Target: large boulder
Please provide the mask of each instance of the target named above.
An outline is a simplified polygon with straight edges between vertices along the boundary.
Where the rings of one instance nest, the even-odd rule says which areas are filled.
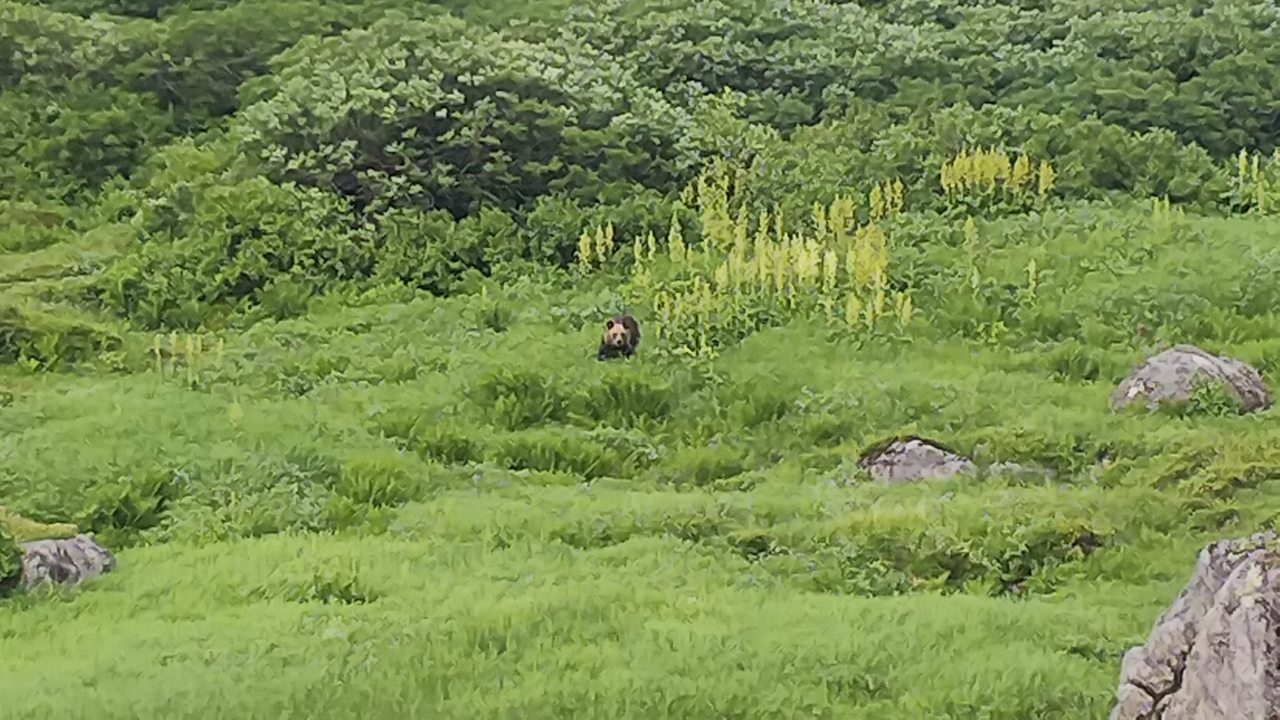
[[[1269,389],[1256,369],[1246,363],[1233,359],[1213,355],[1195,346],[1182,344],[1174,346],[1149,358],[1116,388],[1109,399],[1113,408],[1120,409],[1143,397],[1149,409],[1155,409],[1163,401],[1186,401],[1192,397],[1197,380],[1216,383],[1224,387],[1239,399],[1244,413],[1269,408],[1273,401]]]
[[[86,580],[115,569],[116,561],[113,555],[87,535],[79,534],[73,537],[62,539],[47,539],[23,543],[22,575],[21,579],[23,587],[28,589],[42,583],[49,583],[65,586],[74,586]]]
[[[1274,531],[1211,544],[1201,552],[1192,579],[1156,623],[1145,645],[1130,649],[1123,658],[1117,698],[1110,720],[1270,720],[1280,712],[1278,685],[1280,668],[1280,544]]]
[[[959,474],[976,472],[977,467],[974,462],[949,450],[934,442],[915,436],[909,436],[873,445],[864,451],[858,462],[859,467],[866,469],[874,480],[890,483],[940,479],[948,479]]]

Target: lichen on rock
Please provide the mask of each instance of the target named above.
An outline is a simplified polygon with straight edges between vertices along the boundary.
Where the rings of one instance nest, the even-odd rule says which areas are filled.
[[[47,539],[23,544],[24,552],[22,563],[22,583],[25,588],[31,588],[46,582],[64,586],[74,586],[86,580],[115,569],[116,561],[113,555],[87,535],[81,534],[72,538],[62,539]]]
[[[1140,399],[1144,399],[1148,408],[1153,409],[1166,402],[1185,402],[1193,397],[1199,384],[1211,383],[1227,391],[1239,402],[1241,410],[1246,413],[1266,409],[1273,404],[1271,392],[1257,370],[1250,365],[1239,360],[1214,355],[1192,345],[1179,344],[1150,357],[1130,374],[1112,393],[1109,404],[1115,409],[1121,409]]]
[[[1243,538],[1212,543],[1201,552],[1192,579],[1156,623],[1145,645],[1129,649],[1122,662],[1121,678],[1110,720],[1267,720],[1277,717],[1278,676],[1280,672],[1280,643],[1276,642],[1280,625],[1280,544],[1274,531]]]
[[[962,473],[975,473],[978,467],[972,460],[957,454],[935,442],[915,436],[906,436],[873,445],[864,451],[857,464],[864,469],[876,480],[889,483],[941,479],[948,479]]]

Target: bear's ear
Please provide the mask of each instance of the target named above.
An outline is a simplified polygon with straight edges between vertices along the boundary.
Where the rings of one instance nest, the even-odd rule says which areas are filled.
[[[611,319],[606,322],[606,330],[611,329],[615,326],[615,321]]]

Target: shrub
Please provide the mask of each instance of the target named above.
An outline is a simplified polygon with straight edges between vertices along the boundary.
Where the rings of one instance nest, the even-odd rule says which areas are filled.
[[[535,428],[510,434],[498,440],[492,453],[493,461],[513,470],[526,470],[569,473],[587,479],[609,476],[625,476],[627,469],[623,457],[575,430],[567,428]]]
[[[345,462],[335,488],[339,494],[357,503],[369,505],[376,508],[394,506],[416,497],[421,486],[421,478],[415,476],[415,468],[399,453],[388,450],[369,450],[355,453]]]
[[[76,520],[76,524],[95,534],[108,547],[126,547],[140,542],[143,532],[160,526],[171,504],[181,496],[186,473],[156,466],[142,470],[119,475],[109,480],[100,481],[90,490],[84,506]]]
[[[531,44],[484,32],[450,17],[418,22],[393,12],[372,25],[329,38],[307,38],[273,59],[274,74],[257,83],[250,94],[259,100],[238,114],[248,153],[260,160],[273,178],[338,192],[358,209],[378,214],[390,209],[427,206],[445,210],[458,219],[478,213],[482,205],[513,213],[530,209],[537,198],[555,191],[577,199],[595,198],[619,181],[667,190],[679,177],[681,115],[654,91],[638,85],[626,70],[582,46]]]
[[[9,528],[7,522],[0,521],[0,599],[17,586],[21,580],[23,553],[22,547]]]
[[[115,330],[74,310],[31,303],[16,305],[0,300],[0,363],[19,363],[42,369],[59,369],[91,360],[104,352],[118,349],[122,344],[122,338]]]
[[[489,413],[491,421],[497,426],[510,430],[518,430],[550,422],[563,422],[567,419],[570,405],[570,396],[560,379],[539,372],[505,367],[498,367],[487,372],[475,385],[470,393],[472,398]]]
[[[273,183],[263,177],[236,178],[222,147],[199,149],[182,143],[162,153],[145,188],[114,199],[118,212],[131,214],[140,242],[133,252],[120,258],[95,281],[100,301],[149,328],[165,326],[192,329],[216,317],[262,302],[277,317],[299,311],[298,299],[341,282],[370,276],[376,262],[376,246],[366,229],[352,221],[348,207],[339,199],[314,189]]]

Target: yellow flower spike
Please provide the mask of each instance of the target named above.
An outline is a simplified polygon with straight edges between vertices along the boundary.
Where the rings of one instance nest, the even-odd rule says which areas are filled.
[[[588,232],[584,231],[580,237],[578,243],[578,261],[584,271],[590,270],[592,259],[592,252],[593,244],[592,239]]]
[[[717,292],[722,292],[726,290],[730,284],[729,264],[722,264],[716,268],[713,279]]]
[[[894,213],[899,213],[903,211],[905,203],[905,187],[900,178],[895,180],[892,187],[893,207]]]
[[[825,238],[828,231],[828,227],[826,209],[820,202],[815,201],[813,207],[813,215],[815,228],[815,232],[818,238]]]
[[[749,213],[745,205],[739,207],[737,218],[734,224],[733,233],[733,246],[735,250],[745,253],[750,231],[750,220]]]
[[[904,329],[910,324],[913,316],[913,304],[910,296],[907,293],[899,292],[896,297],[897,315],[900,327]]]
[[[968,216],[963,226],[963,233],[966,243],[972,244],[977,242],[979,236],[979,232],[973,216]]]
[[[877,183],[871,189],[869,198],[869,202],[873,219],[881,219],[884,215],[884,204],[880,185]]]
[[[1042,198],[1046,196],[1054,186],[1055,174],[1048,161],[1042,160],[1039,167],[1038,188],[1039,194]]]
[[[1030,178],[1031,171],[1029,157],[1025,154],[1019,156],[1013,168],[1011,177],[1011,181],[1015,189],[1019,191],[1023,190]]]
[[[613,231],[612,224],[608,223],[603,227],[597,227],[594,238],[594,258],[598,265],[603,265],[613,250]]]
[[[845,309],[845,318],[848,325],[855,326],[858,324],[862,310],[863,305],[856,293],[850,292],[846,298]]]
[[[838,254],[831,250],[825,250],[823,254],[823,292],[828,295],[834,292],[838,282],[839,262]]]
[[[677,216],[673,214],[672,222],[669,230],[668,241],[668,249],[671,260],[678,266],[683,264],[685,260],[685,246],[683,240],[681,227]]]

